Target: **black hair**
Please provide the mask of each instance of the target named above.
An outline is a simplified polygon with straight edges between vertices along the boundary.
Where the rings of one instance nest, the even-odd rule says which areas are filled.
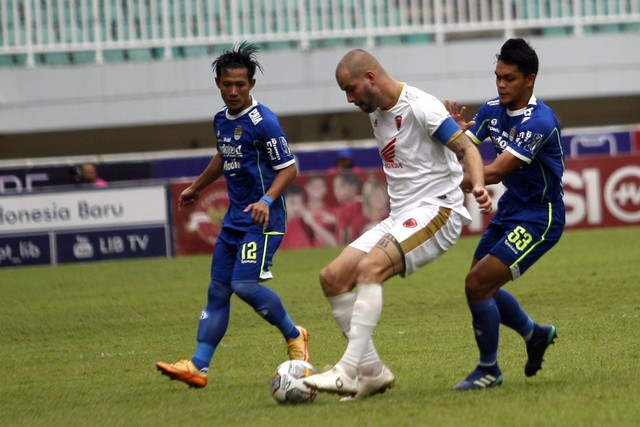
[[[254,54],[260,49],[255,45],[244,41],[236,45],[235,44],[231,50],[226,50],[212,62],[211,66],[215,74],[216,78],[219,78],[222,70],[232,68],[246,68],[249,80],[253,79],[257,68],[263,73],[262,67]]]
[[[528,42],[521,38],[513,38],[506,41],[502,46],[500,52],[496,55],[496,59],[505,63],[517,66],[520,72],[527,76],[538,73],[539,62],[538,57],[534,49],[530,46]]]

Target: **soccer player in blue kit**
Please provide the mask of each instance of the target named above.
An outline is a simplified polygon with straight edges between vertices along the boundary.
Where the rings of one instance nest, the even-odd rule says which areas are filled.
[[[179,197],[178,208],[194,205],[203,189],[223,175],[227,183],[230,206],[223,220],[221,232],[215,244],[211,267],[211,279],[208,290],[208,302],[200,316],[195,353],[191,360],[182,360],[172,364],[156,362],[157,369],[163,374],[186,383],[190,386],[201,388],[206,386],[208,369],[216,349],[226,332],[229,321],[231,297],[234,293],[270,323],[278,328],[287,342],[289,359],[308,360],[308,334],[305,328],[294,324],[277,294],[261,283],[272,278],[269,266],[286,230],[286,212],[283,192],[297,175],[297,167],[284,133],[275,114],[249,94],[256,82],[254,76],[257,69],[263,70],[255,56],[257,49],[254,45],[243,42],[219,56],[212,64],[215,75],[215,81],[225,105],[215,116],[213,124],[217,140],[217,152],[207,167]]]
[[[498,202],[498,209],[478,244],[465,283],[465,290],[480,357],[476,369],[453,388],[457,390],[483,389],[500,385],[503,379],[498,363],[499,328],[501,323],[518,332],[526,342],[527,357],[524,372],[527,377],[534,376],[541,367],[545,352],[557,337],[556,328],[550,325],[539,325],[529,317],[512,294],[501,287],[506,283],[519,277],[536,261],[560,240],[565,224],[562,179],[564,163],[559,124],[552,110],[533,94],[539,63],[535,50],[524,39],[510,39],[504,43],[498,56],[495,71],[498,96],[484,104],[471,122],[464,122],[465,108],[458,109],[457,103],[445,103],[452,116],[478,145],[488,138],[493,142],[497,155],[496,159],[484,167],[485,185],[503,183],[507,190]],[[469,180],[465,178],[460,186],[469,191]]]

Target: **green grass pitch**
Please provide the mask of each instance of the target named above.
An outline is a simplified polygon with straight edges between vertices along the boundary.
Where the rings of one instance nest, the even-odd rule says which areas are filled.
[[[477,355],[462,285],[478,237],[464,237],[450,252],[408,279],[395,278],[385,284],[383,315],[374,337],[380,355],[396,375],[396,388],[363,401],[340,403],[337,396],[321,394],[311,406],[280,406],[270,397],[269,380],[273,369],[287,357],[281,335],[234,296],[229,331],[215,354],[206,389],[195,390],[160,375],[153,364],[159,360],[172,361],[192,356],[199,313],[205,303],[210,259],[204,256],[0,270],[0,426],[8,426],[502,426],[637,426],[640,419],[640,226],[566,232],[559,244],[520,279],[507,285],[535,320],[556,325],[560,337],[548,352],[542,370],[533,378],[524,377],[525,346],[513,330],[502,329],[499,357],[505,381],[500,388],[478,392],[456,392],[450,389],[476,365]],[[275,262],[273,288],[280,294],[294,321],[309,328],[311,361],[319,370],[338,361],[346,346],[316,280],[320,269],[338,253],[338,248],[278,253]]]

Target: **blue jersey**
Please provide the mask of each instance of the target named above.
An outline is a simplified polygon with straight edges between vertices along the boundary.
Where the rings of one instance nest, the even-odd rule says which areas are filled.
[[[262,226],[253,223],[250,212],[245,213],[244,210],[249,204],[258,202],[271,186],[279,170],[295,163],[295,158],[291,152],[285,135],[275,114],[266,107],[253,100],[252,105],[235,116],[229,115],[226,106],[214,116],[214,127],[217,139],[217,149],[223,159],[223,172],[227,184],[230,205],[222,224],[223,228],[229,228],[246,232],[260,232],[280,234],[286,232],[286,212],[284,194],[274,201],[270,208],[268,227],[263,230]]]
[[[503,196],[506,201],[510,200],[520,204],[562,203],[563,192],[562,179],[564,168],[564,156],[561,144],[560,126],[552,110],[533,95],[527,106],[521,110],[512,111],[500,105],[498,98],[494,98],[482,106],[474,118],[476,125],[469,129],[475,136],[474,143],[479,144],[487,138],[491,138],[498,156],[505,150],[528,164],[504,178],[502,182],[507,190]]]

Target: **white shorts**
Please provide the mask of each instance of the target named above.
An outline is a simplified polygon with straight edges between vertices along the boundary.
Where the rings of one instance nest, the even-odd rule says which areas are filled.
[[[405,269],[400,275],[404,277],[415,273],[418,269],[439,257],[456,243],[460,236],[463,226],[468,224],[470,220],[449,208],[433,205],[425,205],[407,212],[394,220],[387,218],[366,232],[350,244],[349,246],[367,253],[378,243],[383,236],[389,233],[398,241],[400,250],[404,256]]]

